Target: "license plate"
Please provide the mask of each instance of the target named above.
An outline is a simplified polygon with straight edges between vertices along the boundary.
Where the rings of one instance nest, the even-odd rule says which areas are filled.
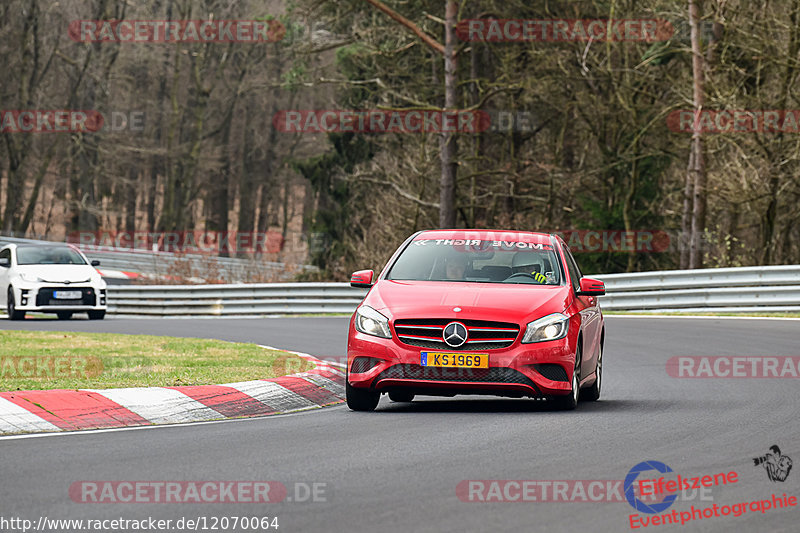
[[[54,291],[53,295],[55,299],[82,299],[82,291],[66,291],[62,290],[60,291]]]
[[[436,352],[421,352],[421,366],[436,367],[476,368],[488,368],[489,354],[475,354]]]

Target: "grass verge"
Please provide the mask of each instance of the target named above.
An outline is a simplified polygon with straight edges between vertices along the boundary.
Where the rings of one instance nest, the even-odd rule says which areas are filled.
[[[276,377],[310,369],[313,365],[295,355],[280,351],[265,349],[253,344],[237,343],[214,340],[157,336],[66,332],[16,331],[0,331],[0,391],[60,389],[209,385]]]

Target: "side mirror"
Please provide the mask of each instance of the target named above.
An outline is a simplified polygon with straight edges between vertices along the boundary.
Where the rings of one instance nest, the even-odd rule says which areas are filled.
[[[100,265],[101,264],[99,260],[91,260],[91,266],[95,267]]]
[[[580,289],[577,293],[578,296],[601,296],[605,294],[605,287],[603,282],[592,278],[584,277],[580,279]]]
[[[9,268],[10,266],[10,259],[6,257],[2,257],[4,258],[0,258],[0,267]]]
[[[351,287],[362,288],[368,288],[372,286],[373,282],[374,272],[371,270],[361,270],[353,273],[351,277],[350,283]]]

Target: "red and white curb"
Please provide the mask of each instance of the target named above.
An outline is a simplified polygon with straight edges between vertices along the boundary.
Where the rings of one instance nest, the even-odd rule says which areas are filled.
[[[306,372],[275,378],[217,385],[139,388],[28,391],[0,392],[0,435],[9,434],[68,431],[194,422],[269,415],[310,409],[344,402],[344,370],[337,364],[325,362],[307,354],[290,352],[316,365],[314,369]]]
[[[100,273],[101,277],[108,279],[134,280],[143,276],[139,273],[133,272],[112,270],[100,269],[95,269]]]

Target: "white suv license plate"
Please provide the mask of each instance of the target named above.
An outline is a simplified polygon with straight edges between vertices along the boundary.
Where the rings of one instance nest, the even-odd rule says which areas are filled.
[[[58,291],[54,291],[53,295],[55,299],[82,299],[82,291],[70,291],[60,290]]]

